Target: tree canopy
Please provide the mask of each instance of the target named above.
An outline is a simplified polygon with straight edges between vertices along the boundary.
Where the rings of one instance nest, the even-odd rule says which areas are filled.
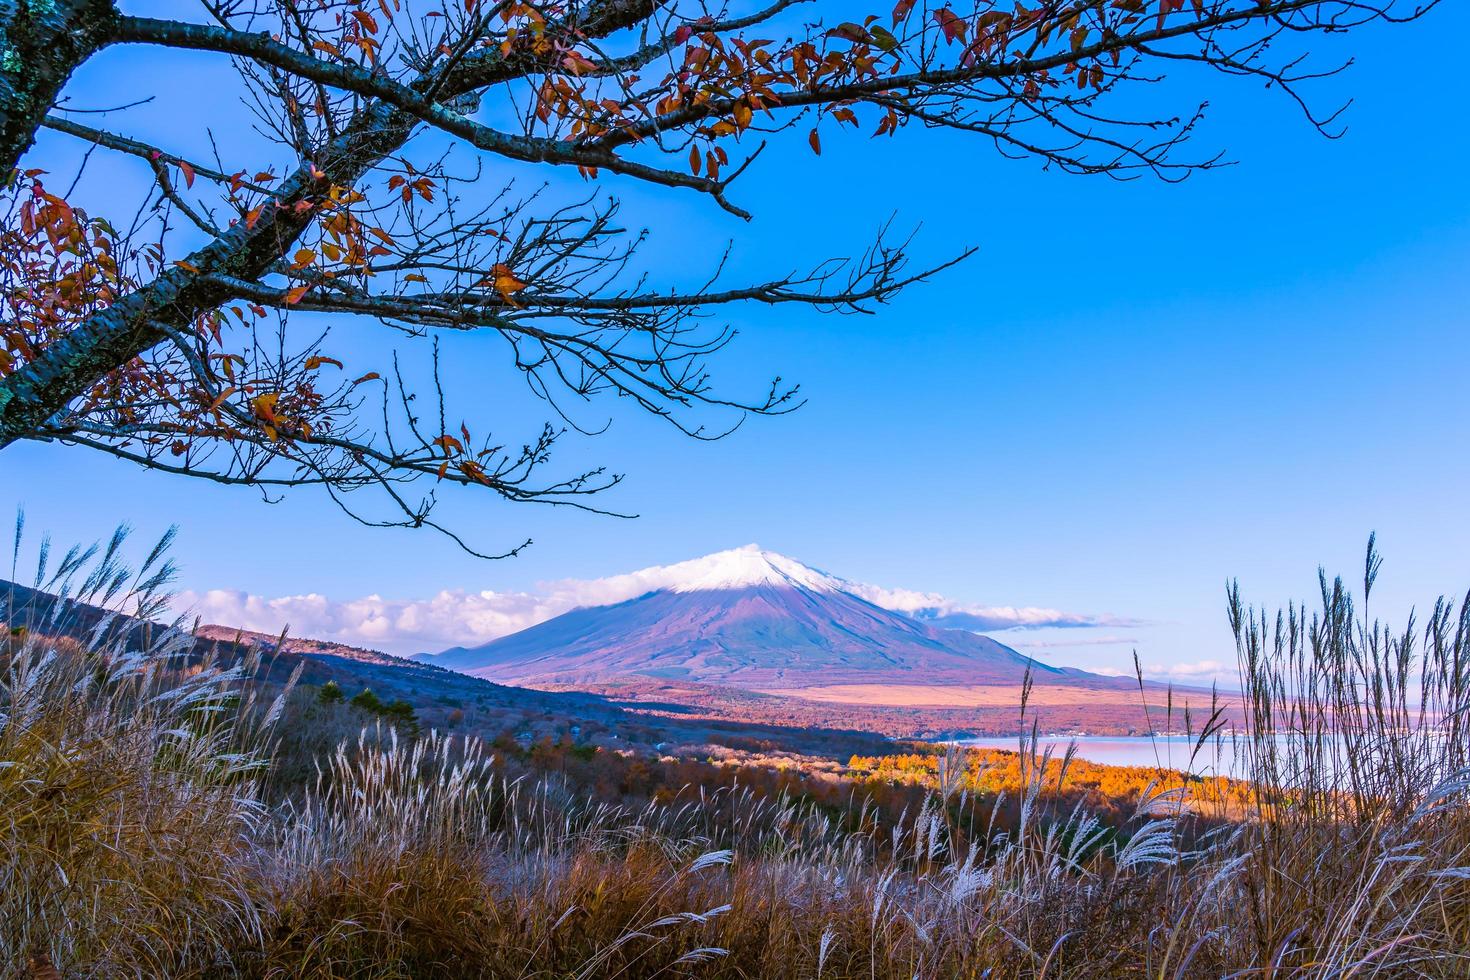
[[[1223,161],[1192,146],[1204,105],[1168,73],[1192,64],[1273,86],[1301,105],[1309,123],[1331,134],[1338,104],[1315,110],[1301,86],[1343,67],[1310,59],[1310,38],[1379,21],[1413,20],[1434,3],[1398,7],[1390,0],[981,0],[971,5],[901,0],[890,10],[851,10],[836,0],[775,0],[767,6],[649,0],[200,0],[197,21],[132,15],[110,0],[0,1],[0,172],[7,173],[0,230],[0,449],[23,439],[90,447],[168,473],[275,491],[316,484],[365,523],[432,527],[436,486],[483,487],[505,499],[581,506],[620,477],[598,467],[544,476],[555,441],[575,421],[568,404],[614,394],[700,438],[716,438],[748,414],[782,414],[799,404],[798,390],[778,379],[755,393],[728,392],[711,378],[710,359],[732,339],[719,308],[741,303],[792,304],[863,313],[964,256],[914,266],[907,238],[884,232],[854,254],[760,281],[728,282],[718,250],[709,256],[712,275],[694,288],[654,281],[633,261],[643,235],[625,228],[605,174],[657,186],[744,219],[737,183],[771,139],[799,140],[820,156],[823,134],[846,126],[889,139],[926,127],[962,131],[998,153],[1081,175],[1178,179]],[[117,45],[188,49],[231,59],[260,138],[258,159],[198,159],[127,133],[127,111],[96,115],[67,103],[67,79],[92,56]],[[425,390],[391,362],[365,373],[344,371],[346,342],[303,313],[374,324],[412,340],[470,331],[494,332],[552,420],[523,443],[497,436],[493,419],[451,417],[437,368]],[[131,158],[152,177],[147,199],[97,215],[69,202],[65,176],[26,165],[40,129],[74,140],[79,170],[98,152]],[[525,193],[487,167],[498,159],[578,172],[592,187],[581,202]],[[464,172],[441,151],[445,138],[470,148],[480,164]],[[376,489],[368,507],[347,495]]]

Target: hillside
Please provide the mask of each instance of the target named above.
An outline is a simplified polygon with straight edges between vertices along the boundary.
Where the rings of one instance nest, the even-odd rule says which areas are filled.
[[[609,743],[628,750],[655,751],[656,746],[672,743],[694,746],[759,744],[773,750],[837,758],[881,748],[884,739],[854,726],[843,728],[820,723],[785,724],[772,715],[745,721],[729,710],[667,712],[658,704],[642,704],[612,692],[544,691],[503,685],[435,666],[328,641],[288,638],[283,650],[274,649],[280,637],[215,625],[195,630],[193,644],[178,658],[188,664],[212,658],[229,662],[242,662],[253,644],[268,652],[261,660],[254,679],[264,684],[283,685],[297,670],[300,685],[338,684],[349,697],[369,688],[383,701],[403,700],[413,707],[422,726],[520,742],[571,737],[584,743]],[[92,605],[62,600],[45,592],[0,579],[0,627],[84,639],[106,621],[108,635],[129,634],[130,646],[140,642],[145,631],[158,631],[166,627],[116,615]]]
[[[335,642],[291,636],[288,632],[285,637],[283,652],[321,657],[326,656],[385,666],[413,666],[414,661],[379,651]],[[281,640],[281,636],[216,624],[198,626],[194,631],[195,635],[208,640],[234,643],[255,644],[267,649],[276,649]]]

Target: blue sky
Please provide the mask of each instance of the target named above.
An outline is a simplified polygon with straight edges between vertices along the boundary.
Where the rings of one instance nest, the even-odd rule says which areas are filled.
[[[752,542],[858,581],[934,592],[983,606],[1039,606],[1135,621],[1127,627],[1013,632],[1002,638],[1055,663],[1124,670],[1132,648],[1157,668],[1234,660],[1222,605],[1224,580],[1238,575],[1250,599],[1311,598],[1317,564],[1354,573],[1368,532],[1376,529],[1387,561],[1374,611],[1388,616],[1470,585],[1466,375],[1470,200],[1462,180],[1470,143],[1452,95],[1462,87],[1456,47],[1470,14],[1446,6],[1418,25],[1372,29],[1323,49],[1326,61],[1352,48],[1357,64],[1313,90],[1322,105],[1353,97],[1342,140],[1323,140],[1284,97],[1246,81],[1180,76],[1169,90],[1182,110],[1202,96],[1212,103],[1197,148],[1223,149],[1240,164],[1173,185],[1073,177],[1002,159],[978,140],[914,131],[883,142],[826,135],[820,160],[798,138],[769,150],[735,195],[757,217],[747,226],[696,197],[609,179],[628,221],[654,230],[650,264],[680,282],[733,238],[737,273],[779,272],[848,250],[893,212],[900,226],[922,225],[917,251],[936,259],[975,244],[977,257],[868,317],[833,317],[789,308],[732,310],[741,338],[715,364],[728,386],[757,385],[775,371],[801,383],[810,403],[788,418],[752,420],[726,441],[703,445],[611,402],[598,409],[614,423],[607,435],[565,443],[565,466],[606,462],[629,479],[603,503],[641,515],[628,521],[448,493],[440,516],[489,548],[535,538],[522,558],[486,564],[431,533],[365,530],[309,490],[272,506],[253,493],[151,474],[76,448],[20,444],[0,458],[0,509],[24,504],[31,525],[64,540],[94,538],[125,519],[150,536],[177,522],[183,588],[275,597],[426,599],[446,590],[532,592],[549,580],[596,578]],[[206,113],[240,147],[251,145],[219,59],[116,51],[84,70],[68,92],[81,104],[119,101],[119,88],[165,91],[158,102],[109,119],[112,126],[185,148],[200,145],[195,119]],[[471,408],[509,431],[529,431],[543,416],[488,340],[456,349]],[[146,177],[125,161],[93,172],[94,211]],[[77,147],[46,136],[33,157],[60,172]],[[207,109],[180,110],[184,91]]]

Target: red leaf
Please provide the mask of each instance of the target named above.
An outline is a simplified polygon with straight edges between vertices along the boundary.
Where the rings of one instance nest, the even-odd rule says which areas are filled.
[[[964,20],[956,15],[949,8],[942,8],[933,12],[934,21],[940,26],[947,42],[951,43],[964,38],[968,25]]]

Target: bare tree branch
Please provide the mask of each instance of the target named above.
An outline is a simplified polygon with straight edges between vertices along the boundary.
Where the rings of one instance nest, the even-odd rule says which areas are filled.
[[[481,0],[370,5],[353,0],[200,0],[205,24],[120,14],[109,0],[0,3],[0,141],[10,173],[42,127],[79,141],[78,180],[97,150],[147,166],[148,193],[117,216],[92,216],[52,190],[40,170],[15,170],[0,199],[0,448],[24,439],[80,444],[162,472],[257,488],[270,499],[290,486],[320,486],[364,524],[444,529],[431,518],[439,485],[481,487],[505,500],[577,506],[620,481],[600,467],[542,477],[563,431],[600,432],[607,420],[581,418],[601,396],[616,396],[698,438],[721,438],[750,414],[779,415],[800,405],[799,389],[780,380],[743,397],[714,384],[711,361],[736,335],[717,315],[734,304],[802,305],[837,314],[864,314],[971,253],[910,268],[911,241],[883,230],[856,254],[750,282],[729,282],[725,255],[713,254],[699,282],[659,282],[639,253],[645,235],[622,226],[617,203],[596,191],[569,203],[547,190],[522,193],[495,173],[499,161],[574,168],[589,181],[609,172],[661,187],[693,189],[743,219],[727,192],[768,143],[800,129],[816,154],[824,127],[868,127],[889,138],[910,125],[968,133],[1010,156],[1081,174],[1178,180],[1224,162],[1218,151],[1186,156],[1204,117],[1200,99],[1173,113],[1127,94],[1161,86],[1174,65],[1202,66],[1280,88],[1329,137],[1346,100],[1316,111],[1309,89],[1346,65],[1312,63],[1307,39],[1422,16],[1435,2],[1400,8],[1391,0],[990,0],[965,8],[900,0],[890,13],[800,24],[804,0],[775,0],[745,13],[698,0]],[[201,162],[110,128],[86,125],[58,101],[74,68],[113,43],[210,52],[232,58],[262,148],[258,160]],[[553,419],[524,441],[495,437],[486,420],[460,421],[441,369],[438,341],[470,331],[499,337],[511,366]],[[363,372],[352,345],[333,346],[341,322],[376,322],[405,340],[433,342],[428,371],[391,362]],[[430,129],[475,152],[471,162],[417,138]]]

